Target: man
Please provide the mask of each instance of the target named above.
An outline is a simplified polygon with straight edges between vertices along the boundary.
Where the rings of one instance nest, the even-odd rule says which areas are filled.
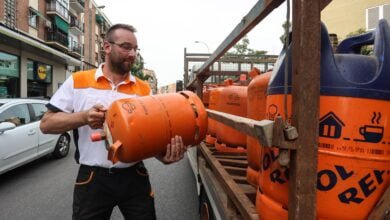
[[[137,53],[137,40],[135,36],[135,28],[129,25],[121,24],[116,24],[107,31],[104,42],[105,58],[106,62],[100,65],[98,69],[78,72],[69,77],[54,95],[48,105],[48,110],[42,119],[40,127],[43,133],[62,133],[69,130],[74,130],[76,147],[75,157],[80,166],[74,189],[73,210],[73,219],[109,219],[116,204],[126,219],[155,219],[154,199],[147,172],[142,162],[134,163],[124,163],[120,162],[113,164],[107,158],[107,152],[104,141],[94,142],[90,141],[90,134],[102,128],[105,112],[108,106],[117,99],[150,95],[150,88],[146,83],[131,75],[130,70],[135,61]],[[166,164],[178,161],[182,159],[187,148],[183,145],[181,137],[175,136],[167,147],[166,153],[156,158]]]

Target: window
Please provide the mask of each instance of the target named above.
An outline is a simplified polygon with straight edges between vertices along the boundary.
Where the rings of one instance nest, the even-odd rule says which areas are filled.
[[[5,0],[4,4],[4,15],[5,25],[12,28],[15,28],[16,22],[16,0]]]
[[[17,126],[23,125],[29,123],[30,123],[30,118],[29,111],[27,105],[28,104],[21,104],[19,105],[18,105],[11,107],[0,114],[0,122],[9,122],[13,123]]]
[[[29,13],[28,22],[31,27],[37,28],[38,26],[38,17],[36,13],[30,10]]]
[[[0,98],[9,98],[18,97],[19,95],[19,77],[20,73],[19,68],[20,63],[19,61],[19,57],[7,53],[1,52],[0,53]]]
[[[33,81],[37,81],[41,82],[50,83],[52,82],[52,67],[53,66],[42,63],[31,60],[28,60],[27,63],[27,79]]]
[[[385,4],[387,5],[382,5],[371,8],[366,9],[366,28],[367,30],[371,30],[375,29],[380,19],[386,19],[389,23],[390,21],[390,4]]]
[[[34,121],[36,121],[41,120],[41,119],[46,111],[47,111],[47,109],[45,105],[46,104],[36,103],[34,104],[32,104],[33,112],[34,110]]]

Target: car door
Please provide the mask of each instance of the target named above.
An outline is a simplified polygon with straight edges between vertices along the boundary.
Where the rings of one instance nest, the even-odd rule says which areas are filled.
[[[32,116],[33,123],[37,123],[38,143],[38,153],[39,155],[46,154],[53,151],[54,149],[59,135],[45,134],[43,134],[39,128],[39,125],[40,121],[44,114],[47,110],[45,103],[31,103],[32,111]]]
[[[27,104],[18,104],[10,107],[0,112],[0,123],[5,121],[14,123],[16,126],[14,129],[6,131],[0,134],[0,173],[1,173],[18,166],[31,160],[37,156],[38,140],[38,134],[36,128],[36,124],[31,123],[31,119],[29,111]]]

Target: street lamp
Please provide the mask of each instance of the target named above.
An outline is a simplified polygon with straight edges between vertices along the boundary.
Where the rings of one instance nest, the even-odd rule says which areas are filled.
[[[195,43],[200,43],[206,46],[206,47],[208,51],[209,54],[210,52],[210,50],[208,46],[205,42],[201,41],[195,41]]]

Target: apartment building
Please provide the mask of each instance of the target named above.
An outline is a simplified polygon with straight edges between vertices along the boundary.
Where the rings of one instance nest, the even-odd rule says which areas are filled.
[[[377,25],[379,19],[386,19],[390,24],[390,0],[334,0],[322,11],[321,18],[326,25],[328,29],[329,33],[334,33],[338,35],[339,40],[345,39],[349,33],[357,31],[358,29],[369,30],[373,30]]]
[[[157,83],[157,79],[154,71],[149,69],[144,68],[143,71],[143,72],[145,76],[149,76],[148,80],[146,81],[148,82],[153,94],[157,94],[158,92]]]
[[[71,73],[77,70],[95,68],[102,60],[101,50],[104,34],[111,24],[98,5],[92,0],[0,0],[0,98],[7,97],[51,96]]]
[[[105,33],[112,24],[103,11],[104,6],[97,5],[94,0],[0,0],[0,98],[9,97],[22,97],[51,96],[74,71],[96,68],[100,63],[104,62],[104,55],[103,44]],[[153,92],[157,93],[157,81],[153,70],[145,70],[147,74],[151,74],[152,78],[149,79]]]

